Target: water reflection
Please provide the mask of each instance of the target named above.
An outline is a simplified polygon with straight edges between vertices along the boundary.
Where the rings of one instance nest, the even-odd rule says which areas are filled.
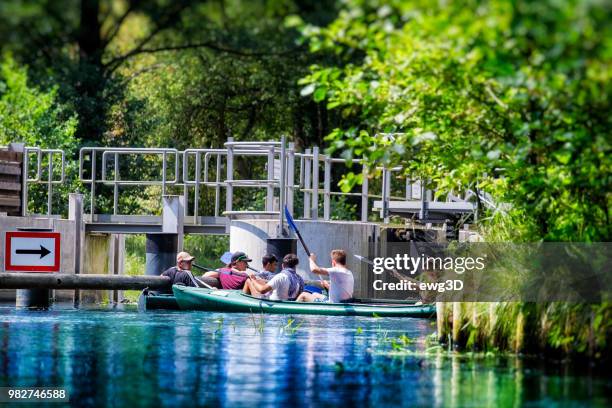
[[[58,386],[68,388],[72,403],[82,406],[113,405],[117,406],[148,405],[158,406],[207,405],[234,406],[272,405],[295,406],[346,405],[493,406],[546,405],[553,403],[581,405],[585,401],[609,406],[610,381],[604,378],[538,367],[516,358],[476,359],[459,356],[424,357],[419,354],[405,357],[390,357],[381,352],[390,349],[388,339],[404,334],[411,338],[422,338],[434,331],[429,321],[413,319],[372,319],[353,317],[298,316],[290,326],[286,316],[274,316],[226,315],[209,313],[153,312],[140,314],[133,310],[115,311],[58,310],[45,312],[17,311],[4,307],[0,312],[0,386]],[[421,342],[410,347],[421,350],[426,346]]]

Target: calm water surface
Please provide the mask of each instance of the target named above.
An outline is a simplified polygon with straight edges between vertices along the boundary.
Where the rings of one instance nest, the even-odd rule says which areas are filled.
[[[73,406],[110,406],[125,407],[142,405],[165,406],[323,406],[327,405],[366,406],[406,405],[411,406],[580,406],[610,406],[611,379],[556,367],[546,369],[518,358],[488,358],[401,356],[388,356],[393,347],[390,339],[405,335],[412,339],[421,339],[407,346],[412,350],[424,350],[427,346],[423,339],[434,331],[432,321],[415,319],[314,316],[295,316],[292,322],[288,316],[158,311],[139,313],[129,306],[122,310],[75,310],[57,306],[52,311],[17,311],[10,307],[0,308],[0,386],[46,386],[67,387]]]

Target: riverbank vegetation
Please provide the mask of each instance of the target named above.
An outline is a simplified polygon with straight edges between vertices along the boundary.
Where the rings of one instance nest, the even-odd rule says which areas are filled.
[[[303,24],[302,29],[313,52],[335,55],[335,64],[312,65],[310,74],[301,80],[303,91],[344,117],[346,124],[328,134],[329,152],[341,151],[346,158],[387,166],[404,165],[406,174],[427,180],[442,191],[485,191],[499,204],[485,210],[479,226],[485,240],[499,242],[582,241],[586,243],[611,240],[611,208],[610,111],[612,49],[609,42],[611,9],[598,2],[457,1],[448,3],[378,1],[346,3],[335,21],[324,27]],[[441,305],[438,323],[440,339],[462,349],[537,351],[567,355],[609,356],[612,327],[609,322],[612,305],[606,301],[596,304],[540,303],[460,303]],[[359,175],[348,175],[341,183],[347,188],[360,181]]]
[[[475,191],[492,198],[488,206],[479,201],[479,230],[485,240],[497,242],[608,242],[612,237],[612,167],[610,143],[612,74],[611,7],[604,1],[461,0],[446,2],[383,0],[317,1],[225,1],[45,0],[27,2],[4,0],[0,4],[0,143],[20,141],[33,145],[65,149],[74,158],[81,146],[115,146],[218,147],[230,136],[240,140],[276,139],[283,133],[300,148],[318,145],[355,163],[362,160],[371,167],[403,165],[405,175],[424,180],[441,193]],[[608,357],[612,340],[611,305],[606,298],[599,304],[529,303],[457,304],[442,306],[439,322],[440,339],[463,349],[530,351]],[[160,213],[156,188],[129,188],[118,199],[121,214]],[[57,188],[65,198],[54,204],[66,215],[66,193],[88,190],[76,182],[76,169],[68,168],[68,183]],[[237,160],[238,178],[252,179],[263,170],[264,162]],[[263,198],[237,191],[235,209],[263,209]],[[362,181],[359,173],[333,177],[347,191]],[[147,177],[154,167],[149,162],[126,162],[126,168]],[[31,190],[31,211],[44,212],[43,190]],[[345,219],[355,215],[354,202],[342,202],[332,208]],[[215,200],[204,191],[199,214],[211,213]],[[99,200],[98,211],[112,213],[112,202]],[[142,264],[142,252],[129,255],[130,265]],[[381,179],[373,171],[371,183]]]

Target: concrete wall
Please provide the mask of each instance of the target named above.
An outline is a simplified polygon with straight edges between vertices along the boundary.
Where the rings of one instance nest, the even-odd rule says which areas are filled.
[[[2,245],[0,252],[0,269],[5,272],[4,252],[5,234],[10,231],[16,231],[20,228],[32,228],[51,229],[52,231],[61,233],[61,240],[60,244],[61,252],[61,256],[60,273],[74,273],[74,252],[75,248],[74,229],[74,221],[59,219],[24,217],[18,217],[0,216],[0,241]]]
[[[70,220],[32,217],[22,217],[0,216],[0,270],[5,273],[5,233],[11,231],[16,231],[20,228],[31,228],[50,229],[61,234],[60,246],[61,252],[60,273],[74,273],[74,262],[75,240],[74,236],[75,222]],[[15,296],[15,290],[0,289],[0,300],[13,300]],[[55,291],[55,299],[62,300],[72,299],[72,295],[73,291]]]
[[[322,266],[331,266],[330,251],[334,249],[344,249],[348,252],[347,266],[353,272],[355,280],[355,296],[360,297],[366,296],[367,273],[367,266],[356,259],[352,254],[368,255],[368,242],[379,238],[379,225],[371,223],[331,221],[321,221],[301,220],[296,223],[310,251],[317,255],[317,263]],[[278,223],[278,219],[253,219],[241,220],[237,219],[230,222],[230,251],[245,251],[253,260],[252,266],[257,269],[261,269],[261,258],[266,252],[266,238],[275,238]],[[300,243],[298,242],[298,256],[300,260],[298,267],[298,273],[306,279],[318,279],[317,275],[310,273],[308,266],[308,259]]]
[[[111,236],[108,234],[88,234],[85,238],[85,247],[83,253],[84,258],[82,274],[108,274],[112,269]],[[84,303],[97,303],[109,300],[107,291],[97,290],[79,290],[80,301]]]
[[[50,229],[61,234],[60,248],[61,252],[60,273],[75,274],[75,253],[77,246],[75,237],[76,225],[75,221],[71,220],[36,217],[18,217],[0,216],[0,270],[5,273],[4,264],[5,234],[9,231],[16,231],[20,228],[31,228]],[[122,275],[125,249],[125,241],[122,236],[105,234],[87,235],[84,241],[84,246],[82,250],[83,266],[81,273],[100,274],[116,273]],[[100,290],[96,291],[90,290],[86,291],[82,290],[80,294],[81,301],[86,303],[107,301],[114,292]],[[74,297],[74,290],[57,290],[54,294],[55,299],[59,301],[72,301]],[[0,289],[0,300],[11,301],[15,299],[15,290]],[[124,295],[120,290],[115,300],[121,301]],[[117,254],[117,260],[115,260],[115,250]]]

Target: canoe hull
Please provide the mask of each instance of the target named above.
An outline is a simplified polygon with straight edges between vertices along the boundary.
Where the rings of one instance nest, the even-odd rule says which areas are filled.
[[[168,294],[158,294],[146,293],[145,290],[140,295],[138,299],[138,309],[142,311],[163,309],[164,310],[180,310],[179,306],[174,295]]]
[[[179,286],[173,286],[173,291],[179,307],[183,310],[199,310],[225,312],[250,313],[289,314],[303,314],[349,316],[384,317],[411,317],[430,318],[435,317],[435,305],[404,305],[400,306],[396,305],[390,306],[343,303],[302,303],[283,301],[273,301],[260,299],[245,295],[238,291],[218,290],[214,291],[208,289]]]

